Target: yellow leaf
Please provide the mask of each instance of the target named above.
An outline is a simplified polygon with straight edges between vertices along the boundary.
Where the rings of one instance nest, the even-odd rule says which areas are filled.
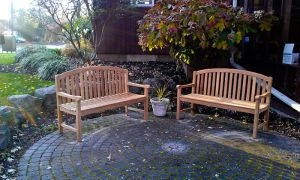
[[[209,19],[209,21],[214,22],[215,21],[215,17],[214,16],[210,16]]]
[[[216,28],[218,28],[221,33],[225,28],[225,22],[222,20],[216,24]]]
[[[239,30],[235,35],[235,40],[238,45],[242,39],[242,34]]]

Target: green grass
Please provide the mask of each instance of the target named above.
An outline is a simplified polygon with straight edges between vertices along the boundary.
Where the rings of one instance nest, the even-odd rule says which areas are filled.
[[[6,65],[13,64],[15,60],[15,55],[17,54],[13,53],[0,53],[0,65]]]
[[[48,81],[39,80],[37,77],[30,75],[24,75],[12,73],[0,73],[0,106],[3,105],[9,105],[7,98],[8,97],[12,95],[29,94],[33,93],[35,89],[41,88],[42,87],[49,86],[54,84],[54,82]]]

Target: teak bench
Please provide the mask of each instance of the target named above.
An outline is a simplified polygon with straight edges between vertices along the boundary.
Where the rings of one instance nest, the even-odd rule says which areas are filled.
[[[243,70],[220,68],[213,69],[206,69],[193,72],[193,78],[192,83],[184,85],[177,85],[177,104],[176,119],[180,119],[180,112],[191,108],[193,114],[194,104],[198,104],[231,110],[253,114],[254,114],[253,134],[253,138],[257,138],[257,129],[264,125],[264,130],[268,130],[269,113],[272,82],[272,78],[253,72]],[[186,109],[180,109],[181,102],[186,102],[191,103],[191,107]],[[258,126],[259,120],[259,114],[264,111],[264,122]],[[184,95],[182,93],[182,88],[192,88],[191,93]]]
[[[77,141],[81,141],[82,136],[81,119],[82,116],[94,113],[98,113],[107,110],[125,106],[125,113],[127,114],[128,110],[127,106],[140,102],[144,103],[144,119],[148,119],[148,97],[149,85],[144,85],[128,82],[128,70],[116,67],[104,66],[91,66],[89,67],[80,68],[60,74],[55,76],[57,102],[58,124],[59,131],[62,133],[64,128],[68,129],[77,133]],[[62,121],[62,112],[68,113],[76,116],[75,127],[68,125]],[[133,86],[141,88],[144,88],[144,94],[142,95],[129,92],[129,86]]]

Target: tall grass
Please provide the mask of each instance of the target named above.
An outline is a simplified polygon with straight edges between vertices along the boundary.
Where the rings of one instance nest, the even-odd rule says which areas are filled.
[[[72,69],[75,67],[66,57],[61,56],[61,51],[58,49],[48,49],[42,46],[29,46],[24,48],[17,51],[16,60],[19,64],[21,69],[25,70],[26,73],[35,74],[41,79],[46,80],[54,80],[55,75]]]

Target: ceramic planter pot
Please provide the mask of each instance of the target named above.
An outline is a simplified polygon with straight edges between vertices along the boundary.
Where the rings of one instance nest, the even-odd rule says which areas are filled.
[[[152,106],[153,112],[153,114],[157,116],[165,116],[168,108],[169,103],[169,99],[167,98],[163,98],[160,100],[157,99],[159,98],[154,98],[150,99],[150,101]]]

